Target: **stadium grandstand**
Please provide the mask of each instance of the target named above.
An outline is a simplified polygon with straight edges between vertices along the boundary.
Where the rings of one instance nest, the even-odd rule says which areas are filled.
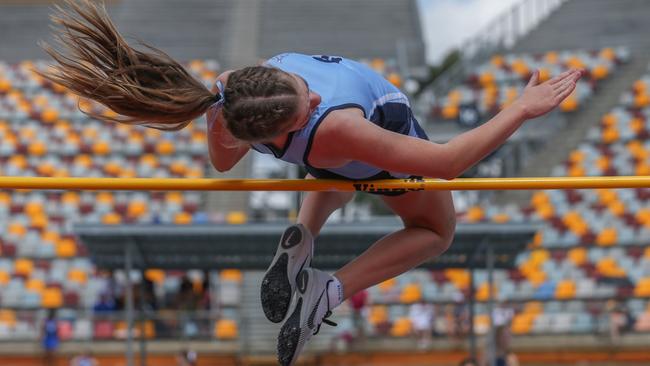
[[[223,70],[257,62],[283,51],[342,55],[365,63],[411,95],[414,111],[431,139],[441,143],[488,120],[519,96],[535,68],[544,81],[572,67],[585,68],[587,74],[556,112],[525,124],[506,144],[467,172],[464,177],[650,175],[650,7],[645,0],[521,0],[460,47],[461,59],[418,93],[426,61],[418,1],[364,0],[106,0],[106,7],[122,33],[167,51],[208,87]],[[508,268],[419,268],[384,282],[345,302],[332,317],[339,325],[322,330],[307,347],[302,365],[455,365],[469,357],[483,358],[503,346],[495,329],[508,329],[512,339],[508,349],[524,364],[645,365],[649,363],[650,329],[650,188],[631,189],[557,190],[526,192],[454,192],[458,221],[464,225],[486,225],[497,229],[505,225],[534,224],[537,230]],[[274,365],[278,326],[268,322],[261,311],[259,288],[265,267],[165,268],[148,267],[130,271],[99,266],[74,228],[85,225],[126,228],[149,224],[171,227],[224,227],[244,231],[264,221],[285,224],[295,219],[300,195],[294,192],[175,192],[0,190],[0,358],[2,365],[67,365],[73,357],[90,352],[100,365]],[[51,41],[47,18],[57,0],[0,0],[0,176],[58,177],[257,178],[293,178],[305,173],[257,153],[227,173],[217,173],[210,164],[203,118],[177,133],[101,122],[88,117],[79,108],[113,116],[114,112],[77,96],[33,72],[47,70],[49,62],[37,41]],[[330,226],[360,222],[375,229],[392,225],[374,200],[362,195],[332,216]],[[53,313],[60,343],[51,361],[45,357],[41,336]],[[232,238],[215,242],[213,247],[236,248],[240,242]],[[135,308],[135,320],[127,315],[127,307]],[[355,233],[368,238],[370,230]]]

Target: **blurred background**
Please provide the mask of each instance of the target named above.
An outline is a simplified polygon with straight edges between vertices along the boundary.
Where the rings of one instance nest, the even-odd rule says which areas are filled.
[[[637,0],[107,0],[106,7],[121,32],[135,42],[138,38],[171,54],[208,86],[223,69],[242,67],[286,51],[344,56],[366,63],[409,95],[418,119],[433,141],[441,143],[488,120],[517,97],[536,68],[544,81],[574,66],[588,70],[573,94],[548,116],[526,123],[509,141],[466,173],[464,177],[649,175],[650,171],[650,1]],[[0,190],[0,361],[4,365],[275,365],[275,337],[280,327],[266,322],[259,305],[259,282],[284,227],[297,216],[299,192],[100,192]],[[324,327],[306,348],[304,365],[552,365],[648,365],[650,357],[650,188],[503,192],[453,192],[460,227],[457,242],[447,256],[355,295],[335,311],[338,327]],[[56,0],[0,0],[0,174],[4,176],[300,178],[305,172],[261,154],[250,154],[229,173],[217,173],[209,163],[203,118],[176,134],[89,120],[76,106],[112,113],[40,78],[33,70],[46,68],[49,62],[36,41],[51,40],[48,17]],[[332,216],[315,249],[323,269],[333,270],[398,224],[378,199],[362,193]]]

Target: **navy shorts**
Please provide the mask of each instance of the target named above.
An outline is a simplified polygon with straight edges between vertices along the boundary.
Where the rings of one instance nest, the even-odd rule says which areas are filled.
[[[344,179],[351,180],[350,178],[339,175],[324,169],[320,169],[307,166],[306,167],[307,172],[314,177],[320,179]],[[400,189],[385,191],[374,191],[366,189],[361,189],[358,191],[371,194],[390,196],[400,196],[413,190]],[[414,128],[418,137],[429,141],[429,139],[426,133],[422,128],[417,120],[411,114],[411,123],[413,123]],[[383,171],[371,177],[360,179],[353,179],[356,181],[377,180],[386,179],[396,179],[387,171]],[[421,180],[423,178],[419,176],[411,176],[405,179]]]

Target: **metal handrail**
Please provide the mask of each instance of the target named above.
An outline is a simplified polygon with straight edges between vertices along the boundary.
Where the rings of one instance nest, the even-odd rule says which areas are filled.
[[[509,50],[519,41],[568,0],[522,0],[502,13],[475,34],[464,41],[460,47],[462,54],[461,59],[436,79],[431,88],[436,96],[444,95],[455,85],[461,82],[467,72],[483,62],[486,58],[495,53]]]

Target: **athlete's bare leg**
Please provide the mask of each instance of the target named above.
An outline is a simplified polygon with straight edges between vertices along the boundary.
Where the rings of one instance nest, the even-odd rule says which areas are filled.
[[[322,227],[332,213],[336,210],[344,206],[354,196],[354,192],[308,192],[301,205],[298,216],[297,222],[302,224],[309,229],[314,237],[318,235]],[[305,179],[314,179],[309,174]]]
[[[362,254],[334,274],[343,285],[344,298],[348,298],[355,293],[398,275],[415,267],[430,258],[438,256],[448,248],[452,241],[455,229],[455,212],[450,191],[419,191],[410,192],[400,196],[382,196],[383,200],[387,203],[394,213],[400,216],[404,224],[404,229],[395,232],[386,236],[378,241]]]

